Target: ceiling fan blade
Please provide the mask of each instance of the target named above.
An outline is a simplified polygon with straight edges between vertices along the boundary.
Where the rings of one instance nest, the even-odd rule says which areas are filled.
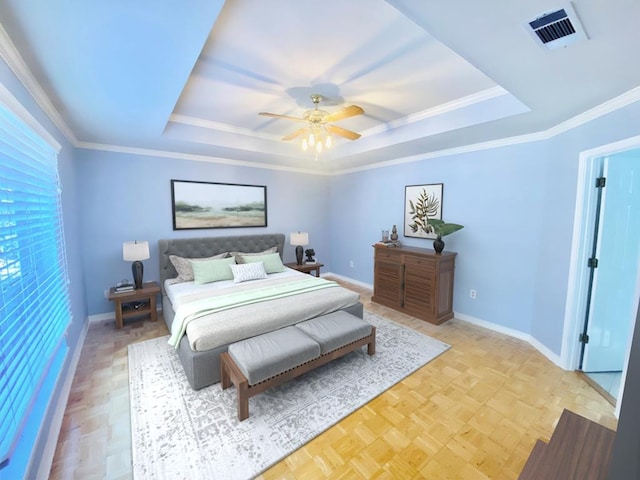
[[[336,121],[355,116],[363,114],[364,110],[360,107],[355,105],[352,105],[330,114],[325,117],[324,120],[327,123],[335,122]]]
[[[259,112],[259,115],[270,117],[277,118],[285,119],[295,121],[305,122],[306,120],[302,118],[295,117],[284,115],[277,114],[266,112]]]
[[[350,140],[354,140],[358,139],[362,136],[355,132],[333,125],[326,125],[326,129],[333,134],[341,136]]]
[[[297,130],[290,134],[282,138],[283,141],[286,141],[291,140],[300,136],[304,134],[307,130],[307,128],[303,128],[298,130]]]

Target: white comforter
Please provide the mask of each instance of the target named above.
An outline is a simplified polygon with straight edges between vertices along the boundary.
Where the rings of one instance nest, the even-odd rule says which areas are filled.
[[[190,321],[186,328],[186,334],[192,349],[196,351],[204,351],[290,325],[354,305],[359,302],[359,294],[339,286],[337,287],[303,293],[295,296],[268,300],[253,304],[246,305],[207,315]],[[267,279],[235,284],[231,281],[215,282],[210,284],[196,285],[192,282],[172,284],[170,279],[165,282],[165,289],[175,311],[183,304],[199,300],[208,296],[248,290],[293,281],[297,278],[309,278],[309,275],[291,270],[286,272],[269,275]]]

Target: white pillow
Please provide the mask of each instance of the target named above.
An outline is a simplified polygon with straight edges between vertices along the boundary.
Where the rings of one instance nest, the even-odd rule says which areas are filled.
[[[233,275],[234,283],[239,283],[247,281],[267,278],[267,274],[264,268],[263,262],[254,262],[256,263],[240,264],[232,264],[230,265]]]

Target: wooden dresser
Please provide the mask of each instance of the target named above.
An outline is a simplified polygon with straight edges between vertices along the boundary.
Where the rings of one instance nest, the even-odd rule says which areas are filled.
[[[452,308],[455,261],[456,253],[447,251],[437,254],[432,250],[412,247],[374,247],[374,284],[373,301],[434,324],[440,324],[454,316]]]

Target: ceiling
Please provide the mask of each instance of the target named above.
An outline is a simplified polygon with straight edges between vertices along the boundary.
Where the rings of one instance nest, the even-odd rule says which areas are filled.
[[[83,0],[0,0],[0,21],[12,44],[25,65],[20,75],[45,93],[40,103],[75,146],[146,153],[182,158],[207,159],[235,164],[326,172],[363,168],[511,137],[543,132],[640,86],[640,66],[635,53],[640,50],[640,2],[633,0],[577,0],[571,3],[588,38],[563,48],[548,50],[539,45],[524,25],[547,11],[572,7],[562,0],[451,0],[324,0],[320,3],[306,0],[191,0],[187,1],[125,0],[90,2]],[[302,151],[299,139],[285,142],[280,139],[301,127],[299,123],[257,115],[262,111],[298,117],[313,106],[309,96],[314,92],[326,97],[320,108],[332,112],[353,104],[361,106],[366,114],[341,120],[337,125],[363,134],[357,141],[335,138],[333,147],[315,159],[313,153]]]

